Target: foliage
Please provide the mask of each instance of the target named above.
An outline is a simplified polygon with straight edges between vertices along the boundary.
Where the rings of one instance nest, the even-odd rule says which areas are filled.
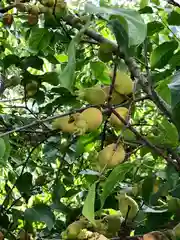
[[[14,2],[3,0],[0,4],[0,96],[0,172],[1,180],[0,193],[0,239],[73,239],[99,239],[103,238],[136,239],[138,235],[150,239],[157,239],[161,237],[169,239],[180,238],[179,228],[180,216],[180,96],[180,37],[179,33],[180,17],[180,4],[176,1],[168,1],[144,0],[113,5],[113,1],[93,1],[93,3],[80,1],[45,0]],[[126,201],[117,201],[120,195],[126,196]],[[126,109],[124,115],[119,109]],[[116,163],[112,162],[116,158]]]

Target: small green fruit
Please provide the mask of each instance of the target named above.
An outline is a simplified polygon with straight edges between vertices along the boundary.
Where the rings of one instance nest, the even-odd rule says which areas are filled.
[[[33,80],[33,81],[28,83],[25,88],[26,90],[27,96],[31,97],[31,96],[35,95],[38,89],[38,83],[37,82]]]
[[[176,238],[180,238],[180,223],[176,225],[173,229],[173,230],[175,234]]]
[[[67,238],[70,239],[76,239],[80,232],[83,227],[83,223],[80,221],[76,221],[74,222],[68,226],[66,230],[67,234]]]
[[[119,205],[119,210],[120,210],[123,217],[126,218],[127,216],[127,219],[132,220],[137,214],[139,210],[139,207],[135,200],[133,199],[125,193],[123,193],[119,195],[116,198],[118,199]]]
[[[112,60],[113,56],[112,54],[113,48],[111,44],[105,43],[101,43],[98,51],[98,57],[101,61],[107,63],[105,62],[110,62],[108,61]]]
[[[3,138],[0,138],[0,157],[1,159],[4,155],[6,150],[6,145]]]

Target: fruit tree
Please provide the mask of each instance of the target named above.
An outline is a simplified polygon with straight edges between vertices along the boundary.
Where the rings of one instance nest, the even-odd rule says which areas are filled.
[[[171,240],[180,239],[180,63],[180,0],[148,0],[126,1],[96,0],[92,1],[54,0],[1,0],[0,5],[0,177],[0,239],[17,240],[85,239],[90,240]]]

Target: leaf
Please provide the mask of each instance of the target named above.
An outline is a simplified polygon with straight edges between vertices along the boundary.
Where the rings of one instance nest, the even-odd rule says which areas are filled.
[[[45,73],[42,77],[41,75],[41,80],[42,82],[46,82],[52,85],[57,86],[60,82],[59,81],[58,74],[55,72],[49,72]]]
[[[174,52],[178,46],[178,44],[175,40],[171,40],[173,41],[165,42],[163,43],[153,50],[152,54],[151,52],[150,61],[151,67],[152,69],[157,68],[162,68],[168,63],[170,58],[172,57]]]
[[[147,27],[143,20],[138,12],[130,9],[116,8],[97,7],[97,6],[90,3],[87,3],[85,6],[85,11],[86,11],[92,14],[105,14],[111,17],[111,15],[114,19],[114,15],[115,16],[119,19],[120,23],[123,17],[124,19],[127,23],[128,28],[127,29],[127,33],[129,37],[129,44],[130,46],[134,45],[138,45],[142,43],[144,40],[146,36],[147,32]]]
[[[59,181],[55,184],[54,184],[53,188],[52,197],[53,202],[59,202],[61,198],[65,195],[66,191],[64,185],[65,184],[61,184],[63,183]]]
[[[143,200],[147,203],[149,203],[150,197],[152,193],[153,189],[154,182],[155,178],[152,176],[148,176],[148,177],[144,179],[142,186],[142,196]]]
[[[114,188],[117,183],[123,181],[125,176],[127,172],[129,172],[132,168],[133,167],[131,163],[123,163],[125,164],[121,164],[114,168],[106,180],[103,186],[103,191],[101,195],[101,208],[102,208],[105,202],[106,198],[110,195]]]
[[[147,25],[147,34],[148,36],[152,36],[154,34],[159,32],[164,29],[164,25],[160,22],[158,21],[151,21],[153,22],[149,22]]]
[[[171,68],[176,68],[177,66],[180,67],[180,49],[179,51],[175,53],[169,61],[168,63],[171,65]]]
[[[30,208],[26,209],[24,213],[24,216],[25,220],[33,222],[44,222],[47,226],[50,231],[53,227],[55,219],[54,215],[51,210],[50,207],[44,204],[38,204]]]
[[[6,150],[6,145],[3,138],[0,138],[0,157],[1,159],[4,155]]]
[[[168,85],[170,81],[170,79],[165,79],[167,80],[163,80],[159,82],[158,81],[158,86],[156,88],[157,93],[161,96],[161,98],[165,101],[170,105],[171,103],[171,93],[169,88]]]
[[[60,81],[62,86],[63,87],[67,89],[71,92],[74,84],[74,80],[76,64],[76,44],[79,43],[80,40],[82,35],[83,35],[86,29],[88,28],[89,24],[88,22],[76,35],[71,41],[68,48],[68,63],[59,76]]]
[[[93,183],[89,189],[88,194],[85,200],[83,208],[82,213],[91,223],[95,224],[95,220],[94,219],[95,215],[94,210],[95,198],[96,190],[95,192],[96,188],[96,181],[94,184]]]
[[[180,71],[179,71],[177,72],[176,72],[172,79],[172,82],[169,84],[168,85],[169,89],[170,87],[171,93],[171,105],[173,110],[180,102]]]
[[[50,43],[51,39],[53,36],[53,34],[52,33],[47,30],[49,29],[43,28],[38,28],[34,27],[36,28],[32,28],[30,33],[29,40],[29,48],[34,51],[37,52],[42,51],[46,49]]]
[[[29,193],[32,187],[32,174],[28,172],[25,173],[18,178],[16,182],[16,186],[21,193]]]
[[[147,5],[148,7],[149,1],[150,0],[141,0],[140,3],[140,7],[141,9],[146,7]]]
[[[14,55],[7,55],[3,60],[4,67],[6,70],[9,66],[14,65],[18,66],[20,62],[20,58],[18,56]]]
[[[119,20],[120,20],[120,16],[118,20],[116,19],[112,20],[109,21],[108,25],[112,30],[112,31],[114,34],[116,38],[116,40],[118,44],[121,48],[122,50],[127,51],[129,45],[129,41],[127,31],[126,32],[127,26],[127,22],[123,19],[125,18],[121,18],[121,23]]]
[[[106,72],[107,69],[106,64],[100,61],[94,61],[90,63],[90,66],[92,70],[94,77],[99,81],[104,84],[110,84],[110,79],[107,73]]]
[[[180,13],[176,12],[177,11],[173,11],[169,13],[171,14],[168,15],[168,19],[167,20],[169,25],[178,26],[180,26]]]
[[[21,60],[21,68],[25,70],[29,67],[36,68],[34,69],[42,70],[43,64],[44,63],[42,59],[37,56],[30,56]]]

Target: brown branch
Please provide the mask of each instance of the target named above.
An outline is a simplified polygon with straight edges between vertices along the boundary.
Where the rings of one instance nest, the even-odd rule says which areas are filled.
[[[150,148],[159,155],[163,157],[167,162],[173,164],[178,171],[180,170],[180,166],[177,161],[175,162],[170,156],[166,156],[163,151],[150,142],[150,141],[143,136],[125,120],[118,114],[114,108],[111,108],[112,113],[114,113],[118,118],[119,119],[126,125],[128,124],[128,129],[129,129],[140,139]]]

